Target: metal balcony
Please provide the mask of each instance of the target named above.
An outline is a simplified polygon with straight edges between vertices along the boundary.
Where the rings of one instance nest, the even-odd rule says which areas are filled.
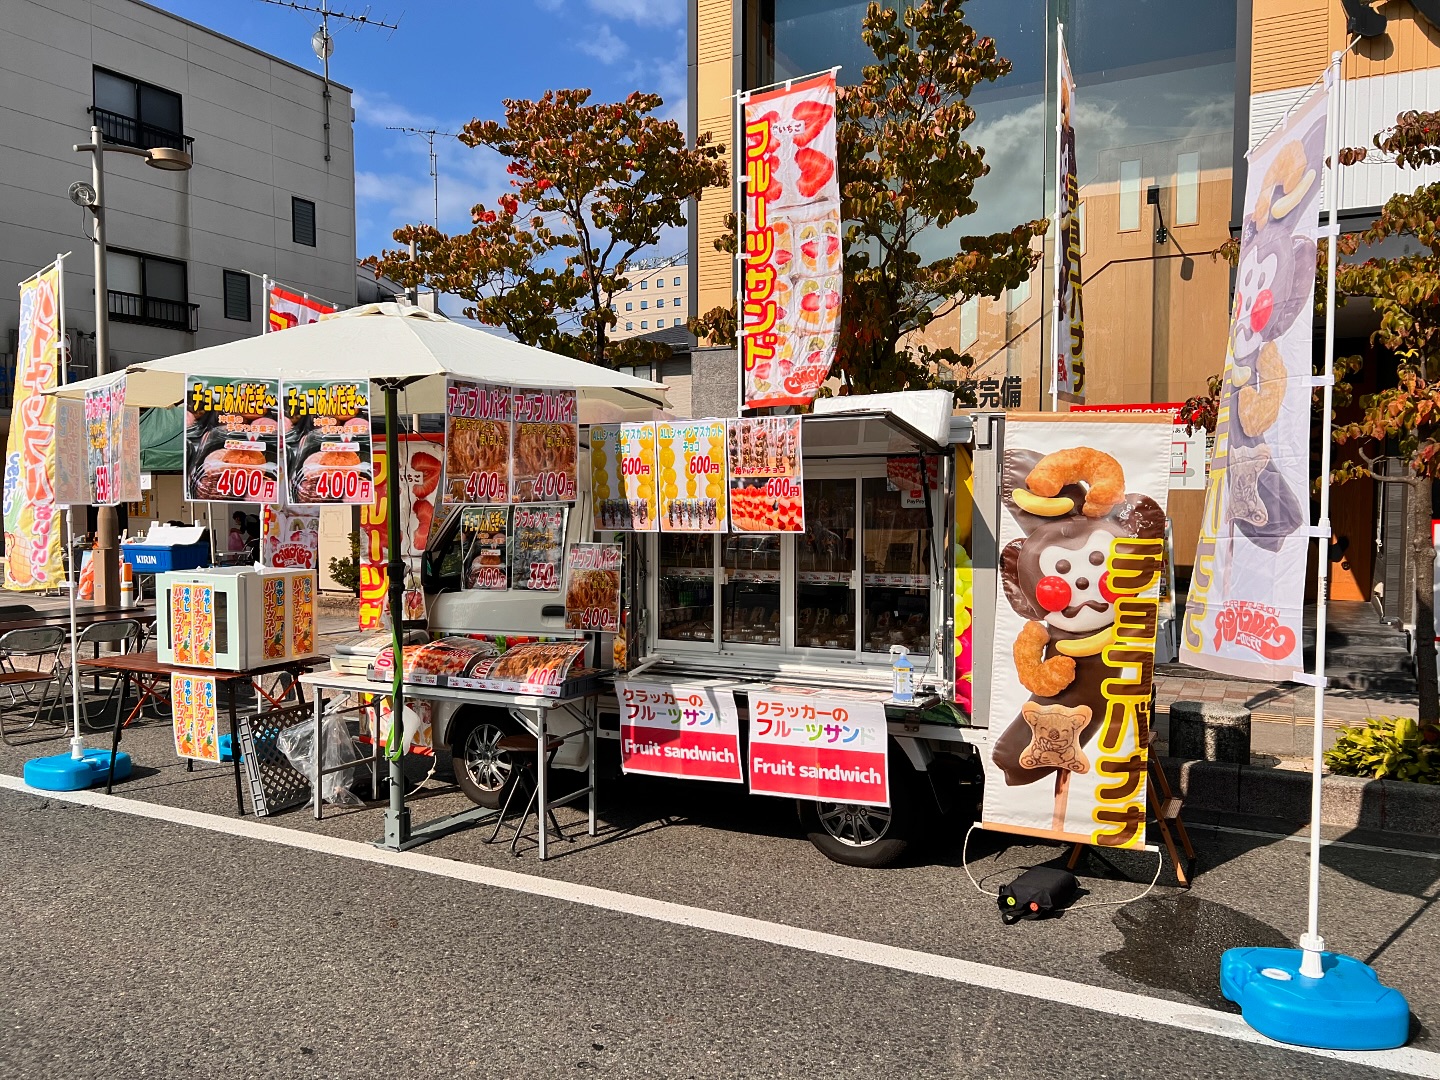
[[[108,310],[112,320],[179,330],[193,333],[198,330],[198,319],[199,305],[145,296],[114,290],[107,290]]]
[[[133,118],[98,107],[92,106],[90,110],[94,124],[100,128],[106,140],[117,144],[147,149],[162,147],[177,149],[191,154],[194,139],[177,132],[143,123]]]

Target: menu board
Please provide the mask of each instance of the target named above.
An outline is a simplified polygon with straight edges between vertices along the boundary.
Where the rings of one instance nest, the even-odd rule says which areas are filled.
[[[294,505],[343,504],[371,505],[374,495],[370,388],[368,380],[338,381],[305,380],[282,383],[281,390],[286,466],[287,501]]]
[[[725,433],[727,422],[718,418],[678,423],[658,423],[657,428],[660,530],[666,532],[713,533],[727,531]]]
[[[509,510],[504,506],[463,509],[461,519],[461,590],[503,591],[509,587]]]
[[[514,507],[512,511],[510,545],[510,588],[558,593],[561,586],[560,574],[563,555],[567,507],[562,505]]]
[[[566,629],[618,632],[620,623],[622,546],[618,544],[601,544],[581,543],[571,545],[567,556],[565,610]]]
[[[579,434],[577,396],[574,390],[533,389],[515,388],[512,399],[513,431],[511,472],[511,502],[518,503],[574,502],[578,487],[578,448]]]
[[[512,392],[510,387],[463,380],[448,380],[446,389],[444,505],[473,505],[506,504],[510,497]]]
[[[216,679],[212,676],[177,674],[171,676],[172,727],[176,752],[179,757],[217,763],[221,761],[218,734],[218,714],[216,696]]]
[[[657,490],[656,425],[647,422],[612,425],[591,425],[590,432],[591,477],[593,503],[593,529],[652,532],[659,529]]]
[[[238,380],[225,377],[186,375],[183,453],[184,498],[188,501],[273,504],[279,499],[279,444],[280,440],[279,383],[275,380]]]
[[[804,532],[804,506],[801,476],[801,418],[797,416],[732,419],[728,425],[728,452],[731,529],[737,532],[760,533]]]
[[[180,583],[170,587],[169,608],[170,631],[174,663],[183,666],[215,667],[216,631],[214,589],[209,585]]]

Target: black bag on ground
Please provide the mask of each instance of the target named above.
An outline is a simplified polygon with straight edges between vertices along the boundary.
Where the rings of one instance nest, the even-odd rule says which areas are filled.
[[[1074,901],[1078,888],[1076,876],[1063,869],[1050,867],[1034,867],[1026,871],[1009,884],[1001,887],[998,896],[998,903],[1004,924],[1010,925],[1021,919],[1037,919],[1049,913],[1063,909]]]

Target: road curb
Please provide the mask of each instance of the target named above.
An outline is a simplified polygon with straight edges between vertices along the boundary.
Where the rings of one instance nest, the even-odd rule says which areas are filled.
[[[1174,788],[1184,798],[1186,809],[1223,813],[1241,812],[1306,825],[1310,820],[1311,776],[1310,772],[1166,757],[1160,760]],[[1322,790],[1322,825],[1428,836],[1440,836],[1440,785],[1360,778],[1326,773]]]

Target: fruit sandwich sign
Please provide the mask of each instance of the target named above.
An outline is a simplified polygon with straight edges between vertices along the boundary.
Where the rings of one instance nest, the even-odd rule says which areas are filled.
[[[808,405],[829,375],[838,343],[842,286],[842,255],[835,119],[836,84],[833,72],[748,96],[744,108],[744,146],[745,238],[741,335],[743,408]]]

